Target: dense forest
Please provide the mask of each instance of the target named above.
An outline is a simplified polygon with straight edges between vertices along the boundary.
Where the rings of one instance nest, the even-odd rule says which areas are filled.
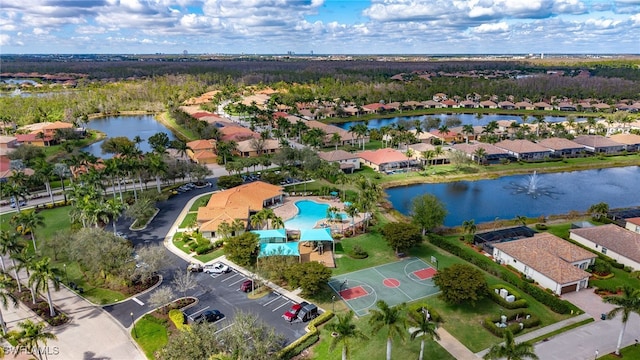
[[[339,99],[359,105],[380,101],[393,102],[429,100],[439,92],[464,98],[470,95],[478,95],[484,100],[495,94],[499,100],[513,99],[534,101],[598,99],[613,104],[623,99],[640,99],[640,66],[626,61],[555,66],[534,64],[521,61],[437,61],[421,62],[363,61],[262,60],[176,61],[76,61],[64,62],[42,61],[24,61],[2,58],[3,73],[73,74],[78,79],[72,88],[44,86],[30,91],[47,93],[39,96],[0,96],[0,119],[6,122],[13,121],[19,124],[60,120],[72,122],[85,121],[91,113],[114,114],[121,111],[140,111],[160,112],[208,90],[221,89],[227,94],[239,94],[246,86],[271,87],[281,91],[273,101],[291,105],[300,101],[327,100]],[[400,80],[397,74],[405,74]]]

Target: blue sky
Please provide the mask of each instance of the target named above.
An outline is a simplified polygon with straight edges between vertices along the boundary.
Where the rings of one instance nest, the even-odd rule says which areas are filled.
[[[73,53],[181,53],[185,50],[192,54],[282,54],[290,51],[300,54],[407,54],[480,54],[575,53],[589,54],[616,53],[640,54],[640,0],[316,0],[0,0],[0,52],[4,54]]]

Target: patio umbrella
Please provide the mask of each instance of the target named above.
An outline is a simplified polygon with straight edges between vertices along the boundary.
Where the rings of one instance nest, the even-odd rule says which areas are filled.
[[[338,192],[334,191],[330,192],[330,195],[336,197],[334,196],[338,196]]]

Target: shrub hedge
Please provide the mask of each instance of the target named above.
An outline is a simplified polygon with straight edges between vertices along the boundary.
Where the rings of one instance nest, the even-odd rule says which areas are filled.
[[[523,309],[493,316],[486,318],[483,322],[483,326],[493,334],[499,337],[503,337],[505,330],[510,330],[514,335],[526,328],[531,328],[539,325],[541,322],[537,316],[531,314],[526,310]],[[497,323],[501,321],[501,316],[503,315],[507,316],[507,321],[512,321],[517,317],[523,319],[519,322],[523,324],[523,329],[521,329],[519,323],[508,324],[506,328],[501,328],[495,325]],[[530,315],[529,319],[525,319],[527,315]]]
[[[504,284],[499,284],[490,287],[489,291],[491,299],[503,307],[509,309],[516,309],[529,307],[526,299],[523,299],[521,294],[517,291],[510,287]],[[497,293],[495,291],[505,288],[509,293],[509,294],[515,296],[516,301],[512,302],[508,302]]]
[[[439,247],[475,265],[491,274],[496,276],[520,289],[551,309],[553,311],[560,314],[567,314],[574,310],[579,310],[569,302],[560,299],[554,295],[546,292],[535,285],[523,281],[519,276],[504,268],[482,254],[472,251],[467,252],[456,242],[435,234],[430,234],[429,239],[430,243]]]
[[[185,328],[187,326],[185,322],[185,317],[184,313],[180,310],[176,309],[173,309],[169,311],[169,317],[176,327],[177,329],[181,330]]]
[[[407,306],[408,313],[409,312],[422,312],[424,308],[428,310],[430,315],[431,315],[431,320],[437,323],[441,323],[444,322],[443,319],[439,313],[430,306],[429,306],[425,303],[412,303]]]
[[[278,359],[288,360],[298,355],[305,349],[312,345],[319,340],[319,331],[317,327],[333,318],[334,313],[330,311],[326,311],[311,321],[308,326],[308,332],[304,335],[280,351],[278,354]]]

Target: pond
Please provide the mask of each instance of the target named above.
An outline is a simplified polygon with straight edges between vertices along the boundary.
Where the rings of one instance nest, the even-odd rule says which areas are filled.
[[[396,123],[401,120],[411,122],[418,120],[422,122],[428,117],[432,117],[440,119],[443,123],[450,118],[457,118],[461,120],[462,124],[471,124],[475,126],[482,126],[486,125],[491,121],[507,120],[508,121],[515,121],[522,125],[522,117],[515,115],[484,114],[480,118],[475,114],[435,114],[431,115],[409,116],[402,116],[390,118],[373,119],[368,121],[368,127],[371,129],[378,129],[383,126],[388,126]],[[550,123],[565,121],[566,117],[545,116],[545,122]],[[359,120],[345,123],[333,124],[343,129],[348,130],[352,126],[359,123]],[[532,117],[528,117],[527,122],[530,123],[535,119]],[[584,118],[576,118],[577,123],[578,122],[587,120]]]
[[[448,212],[445,222],[446,226],[460,226],[464,221],[473,219],[477,223],[493,221],[497,218],[504,220],[513,219],[517,216],[535,217],[569,213],[574,210],[585,211],[592,205],[601,202],[607,203],[611,209],[640,206],[640,166],[545,174],[534,174],[504,177],[490,180],[467,181],[433,184],[420,184],[386,189],[388,197],[394,208],[405,215],[409,215],[412,198],[427,193],[433,194],[443,202]]]
[[[92,120],[88,123],[87,128],[99,131],[105,133],[108,138],[123,136],[127,137],[132,140],[136,136],[140,136],[144,141],[138,145],[142,152],[150,152],[151,148],[146,140],[151,136],[157,133],[162,132],[166,133],[171,141],[176,138],[169,129],[155,119],[153,115],[143,115],[141,116],[115,116],[100,118]],[[82,149],[98,157],[106,158],[111,158],[113,154],[103,154],[101,147],[103,141],[99,141]]]

